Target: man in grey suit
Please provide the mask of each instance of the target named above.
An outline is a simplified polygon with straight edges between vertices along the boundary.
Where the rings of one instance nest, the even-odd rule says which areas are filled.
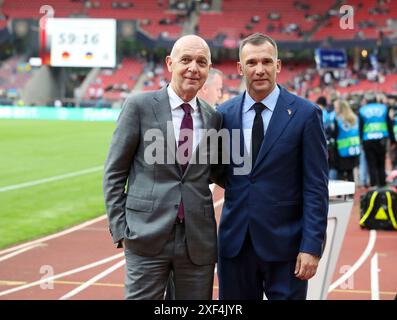
[[[175,274],[175,299],[212,299],[212,293],[214,270],[217,254],[216,224],[211,193],[209,187],[211,172],[212,154],[208,150],[216,140],[211,138],[221,126],[221,116],[204,101],[197,99],[196,94],[206,81],[211,64],[211,57],[208,45],[201,37],[189,35],[181,38],[175,42],[170,55],[166,57],[167,68],[172,74],[171,82],[167,87],[157,91],[144,93],[129,97],[124,104],[110,147],[105,166],[103,185],[110,230],[114,243],[124,246],[126,262],[125,275],[125,299],[163,299],[165,289],[171,270]],[[155,142],[158,148],[152,148]]]

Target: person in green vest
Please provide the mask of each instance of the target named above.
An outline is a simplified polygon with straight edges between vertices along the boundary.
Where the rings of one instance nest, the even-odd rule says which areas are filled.
[[[367,93],[365,96],[366,103],[359,110],[359,117],[360,137],[363,142],[363,146],[368,165],[368,167],[370,178],[370,186],[379,186],[381,187],[386,185],[385,162],[387,143],[389,138],[394,148],[396,141],[393,131],[393,123],[390,116],[389,107],[383,103],[377,102],[376,97],[373,93]]]
[[[335,112],[336,116],[334,120],[334,128],[333,136],[336,142],[336,157],[337,179],[340,180],[354,181],[353,170],[358,164],[360,152],[359,120],[352,110],[349,104],[346,100],[336,100],[334,104]]]

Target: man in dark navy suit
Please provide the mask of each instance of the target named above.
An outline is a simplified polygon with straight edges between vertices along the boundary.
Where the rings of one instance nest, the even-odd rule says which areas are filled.
[[[320,108],[308,101],[290,93],[282,87],[276,84],[276,77],[281,69],[281,62],[278,58],[276,42],[266,35],[256,33],[243,40],[240,46],[240,60],[237,64],[239,73],[244,76],[247,88],[245,92],[221,105],[218,109],[223,117],[223,128],[229,131],[230,137],[236,129],[240,130],[240,143],[236,143],[235,138],[228,147],[231,164],[225,168],[225,199],[219,229],[219,249],[218,270],[220,299],[263,299],[263,293],[269,299],[306,299],[308,279],[314,276],[322,253],[327,223],[328,201],[328,179],[327,150]],[[244,158],[249,161],[236,161],[244,154],[249,156]]]

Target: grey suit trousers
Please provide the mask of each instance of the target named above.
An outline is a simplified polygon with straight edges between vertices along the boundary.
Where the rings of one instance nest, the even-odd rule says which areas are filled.
[[[129,248],[131,244],[131,240],[125,239],[125,256],[126,260],[125,273],[125,298],[137,300],[159,300],[163,299],[170,272],[174,270],[175,300],[211,300],[213,288],[214,270],[215,264],[203,265],[196,265],[192,263],[188,255],[186,243],[185,228],[185,224],[175,224],[170,236],[161,252],[154,257],[145,257],[132,252]]]

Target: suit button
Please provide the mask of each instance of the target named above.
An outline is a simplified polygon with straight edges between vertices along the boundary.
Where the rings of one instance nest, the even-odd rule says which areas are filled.
[[[183,180],[181,180],[181,184],[184,184],[185,181]]]
[[[175,207],[176,210],[177,208],[178,210],[179,206],[177,203],[174,207]]]

